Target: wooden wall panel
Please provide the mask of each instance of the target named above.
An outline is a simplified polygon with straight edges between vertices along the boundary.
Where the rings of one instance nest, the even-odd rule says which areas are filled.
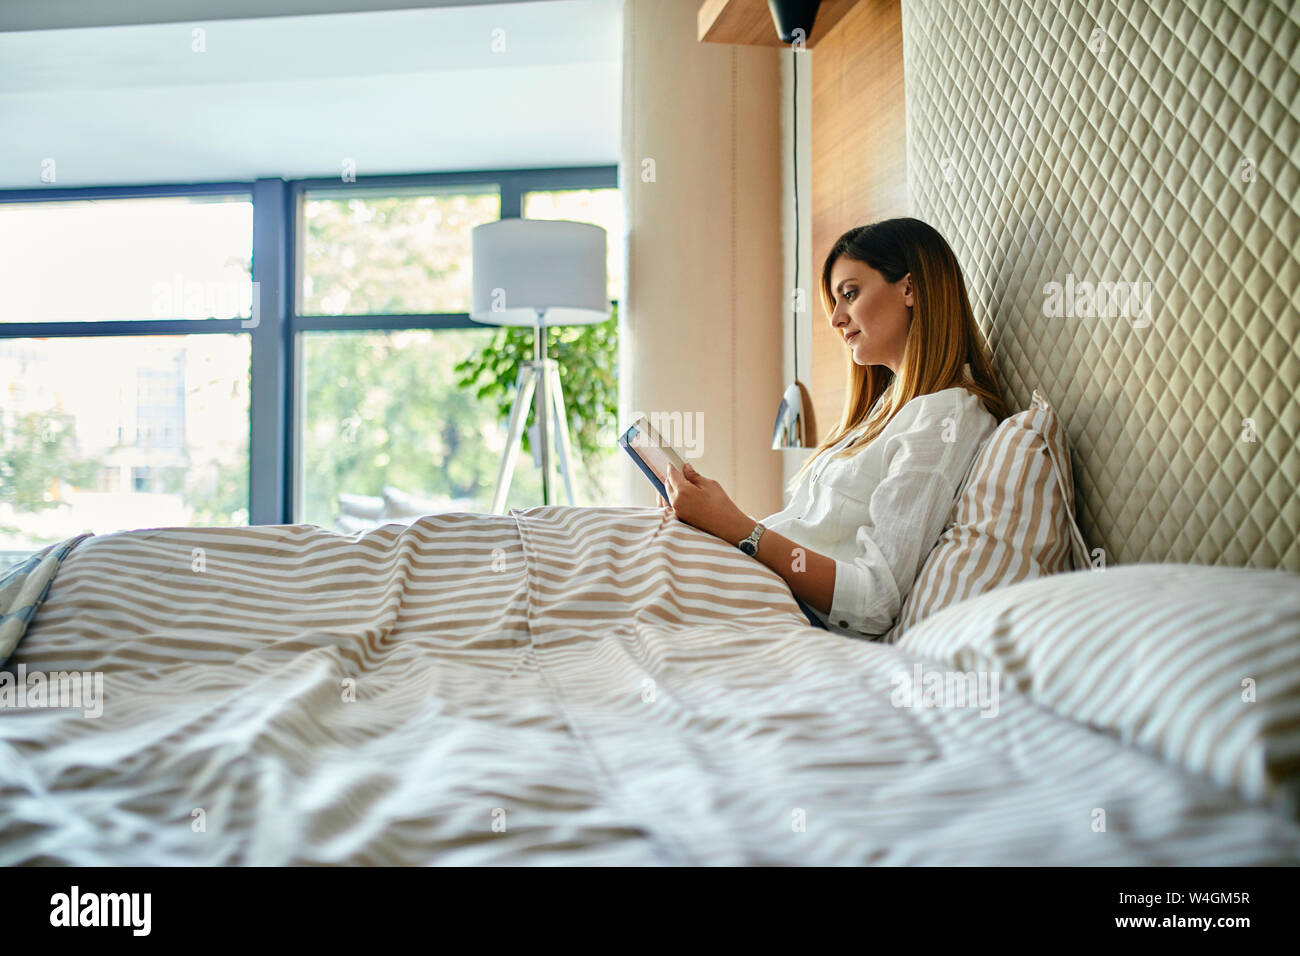
[[[815,429],[810,442],[818,443],[841,418],[850,360],[841,338],[831,329],[820,299],[819,283],[826,255],[837,238],[847,229],[878,219],[911,214],[906,175],[906,137],[901,10],[900,0],[860,0],[809,53],[812,58],[812,283],[809,288],[812,317],[811,392]]]

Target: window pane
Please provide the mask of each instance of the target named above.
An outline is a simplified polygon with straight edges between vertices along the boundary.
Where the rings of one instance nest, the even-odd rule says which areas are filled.
[[[203,196],[0,204],[0,322],[24,322],[251,317],[252,202],[248,196],[220,197]]]
[[[144,527],[248,523],[250,339],[245,333],[204,335],[0,340],[0,564],[86,530],[102,533]]]
[[[299,315],[330,315],[468,313],[471,302],[471,231],[474,226],[500,218],[500,198],[498,186],[476,186],[441,190],[421,189],[398,192],[315,190],[304,195],[301,284]]]
[[[623,273],[623,211],[620,191],[615,188],[600,189],[525,192],[523,199],[523,217],[534,219],[565,219],[593,224],[603,227],[607,233],[607,274],[609,282],[609,296],[611,300],[619,300]]]
[[[408,520],[415,515],[451,511],[488,512],[507,435],[508,411],[501,413],[497,397],[476,398],[476,388],[460,388],[454,366],[506,333],[495,328],[433,331],[302,333],[301,493],[298,520],[350,533],[388,521]],[[602,504],[617,491],[613,423],[605,423],[601,450],[573,466],[577,504]],[[530,507],[542,504],[541,474],[532,457],[520,451],[506,507]],[[566,503],[556,461],[551,503]],[[514,379],[509,380],[508,400],[514,399]],[[574,459],[583,458],[574,437]]]

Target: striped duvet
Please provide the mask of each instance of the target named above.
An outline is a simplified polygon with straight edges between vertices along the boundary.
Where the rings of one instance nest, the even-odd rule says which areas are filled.
[[[993,708],[899,702],[900,677],[939,666],[897,646],[855,640],[810,627],[780,577],[734,548],[655,509],[541,507],[499,516],[448,513],[347,538],[309,526],[145,531],[87,539],[66,558],[8,670],[103,673],[102,715],[52,708],[0,709],[0,864],[1215,864],[1300,862],[1300,826],[1212,783],[1052,712],[1005,687]]]

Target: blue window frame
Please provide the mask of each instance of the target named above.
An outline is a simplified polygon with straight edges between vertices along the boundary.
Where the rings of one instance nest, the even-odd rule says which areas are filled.
[[[316,331],[482,328],[465,313],[334,315],[300,314],[298,307],[302,198],[308,192],[387,190],[426,187],[494,185],[499,188],[501,218],[519,217],[525,192],[549,190],[617,188],[617,166],[599,166],[494,170],[360,177],[348,183],[335,178],[289,180],[271,177],[254,181],[117,187],[47,188],[0,191],[0,204],[70,200],[247,195],[253,204],[252,283],[258,292],[256,322],[239,318],[181,319],[163,318],[54,322],[0,322],[0,339],[234,333],[250,336],[249,519],[251,524],[291,523],[294,517],[295,407],[295,343],[299,332]],[[159,480],[154,474],[141,474],[130,479],[145,484]]]

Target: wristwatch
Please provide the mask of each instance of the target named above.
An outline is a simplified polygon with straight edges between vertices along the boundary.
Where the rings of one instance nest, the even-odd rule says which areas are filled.
[[[747,538],[738,543],[738,548],[748,555],[755,556],[757,552],[759,540],[762,534],[767,528],[760,522],[758,522]]]

